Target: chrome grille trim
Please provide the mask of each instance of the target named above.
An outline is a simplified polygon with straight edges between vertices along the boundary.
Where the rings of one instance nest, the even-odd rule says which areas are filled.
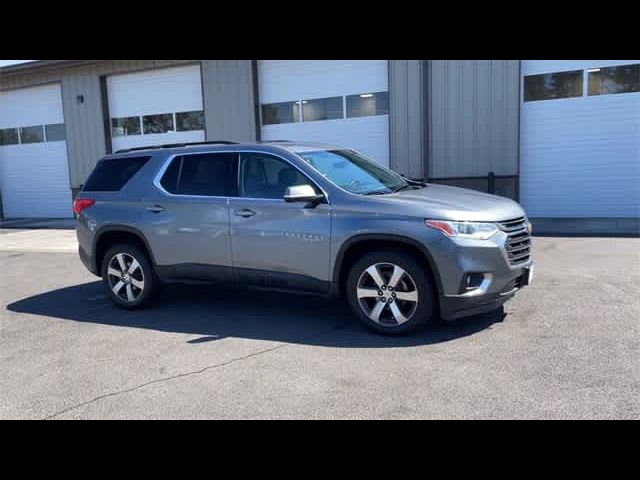
[[[505,249],[510,265],[516,265],[527,262],[530,258],[531,241],[527,226],[527,221],[525,217],[520,217],[503,221],[498,223],[499,228],[508,235],[505,244]]]

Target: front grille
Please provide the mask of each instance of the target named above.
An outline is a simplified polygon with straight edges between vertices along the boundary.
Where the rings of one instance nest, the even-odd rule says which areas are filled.
[[[505,232],[508,236],[505,247],[508,258],[511,265],[516,265],[526,263],[530,258],[531,239],[527,227],[527,222],[525,216],[497,223],[500,229]]]

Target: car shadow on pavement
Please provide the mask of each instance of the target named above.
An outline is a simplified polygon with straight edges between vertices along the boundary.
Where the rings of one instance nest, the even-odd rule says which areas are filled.
[[[245,338],[333,347],[376,348],[425,345],[445,342],[477,333],[503,321],[506,316],[502,308],[490,313],[428,326],[408,335],[396,337],[383,336],[369,330],[354,317],[343,300],[314,296],[252,290],[233,290],[207,285],[188,285],[180,284],[164,286],[154,302],[143,310],[127,311],[114,306],[106,295],[101,280],[50,291],[22,299],[6,306],[9,311],[82,322],[195,335],[199,336],[186,342],[196,345],[228,337]]]

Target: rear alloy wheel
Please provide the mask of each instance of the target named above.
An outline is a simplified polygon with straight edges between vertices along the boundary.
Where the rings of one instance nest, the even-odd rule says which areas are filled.
[[[351,270],[347,283],[349,303],[357,315],[370,327],[378,331],[389,334],[405,333],[428,321],[432,317],[433,307],[433,298],[431,284],[425,272],[417,266],[415,259],[403,253],[389,252],[375,252],[365,256],[356,263]]]
[[[102,268],[103,280],[111,298],[118,306],[131,309],[139,307],[149,299],[155,284],[153,272],[149,262],[146,257],[139,249],[132,245],[123,244],[112,247],[105,255]]]

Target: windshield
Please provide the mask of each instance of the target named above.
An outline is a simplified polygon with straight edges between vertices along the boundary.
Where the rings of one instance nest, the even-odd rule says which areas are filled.
[[[300,156],[330,181],[349,192],[359,194],[382,194],[395,192],[407,188],[411,188],[407,182],[398,174],[350,150],[324,150],[320,151],[298,152]]]

